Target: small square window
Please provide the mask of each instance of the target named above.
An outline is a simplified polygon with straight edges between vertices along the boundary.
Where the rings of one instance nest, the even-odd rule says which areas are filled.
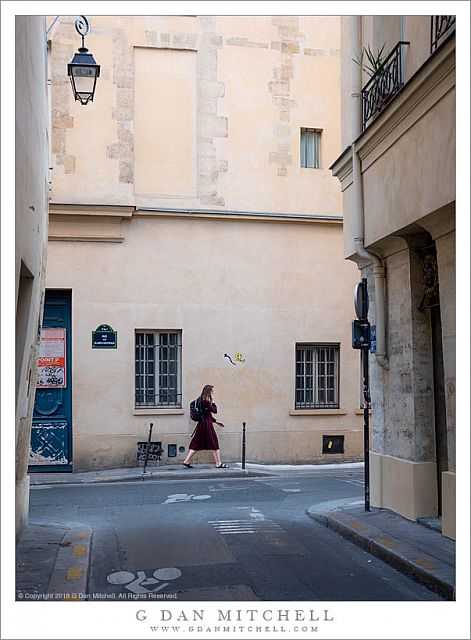
[[[300,141],[300,160],[302,168],[321,168],[321,163],[320,155],[321,149],[321,130],[308,128],[301,128]]]

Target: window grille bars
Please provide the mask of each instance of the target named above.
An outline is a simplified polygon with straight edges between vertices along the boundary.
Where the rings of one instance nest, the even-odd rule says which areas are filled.
[[[301,409],[339,408],[339,345],[331,345],[297,344],[296,349],[296,388],[295,409]]]
[[[136,332],[135,337],[135,407],[181,407],[181,347],[180,336],[178,332]]]

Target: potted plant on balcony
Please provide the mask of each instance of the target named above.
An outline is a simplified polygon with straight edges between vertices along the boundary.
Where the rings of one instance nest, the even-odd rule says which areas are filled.
[[[386,44],[385,42],[381,48],[377,50],[376,54],[371,50],[370,45],[362,49],[360,56],[357,56],[352,60],[361,67],[363,71],[372,77],[383,67],[385,60],[383,53]],[[367,62],[364,61],[366,56]]]
[[[357,55],[352,61],[359,65],[365,73],[375,80],[368,90],[369,93],[375,86],[378,90],[379,95],[375,96],[375,104],[370,116],[371,117],[380,113],[394,95],[394,91],[391,90],[390,83],[388,76],[390,64],[384,66],[389,56],[383,54],[386,44],[385,42],[382,47],[375,52],[368,46],[363,48],[360,55]],[[371,83],[371,79],[365,86],[365,88]]]

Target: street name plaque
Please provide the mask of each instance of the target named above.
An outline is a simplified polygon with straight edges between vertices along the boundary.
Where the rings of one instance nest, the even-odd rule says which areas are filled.
[[[113,330],[111,326],[106,324],[101,324],[103,325],[98,326],[96,330],[92,332],[92,348],[95,349],[99,348],[104,349],[117,349],[117,332]]]

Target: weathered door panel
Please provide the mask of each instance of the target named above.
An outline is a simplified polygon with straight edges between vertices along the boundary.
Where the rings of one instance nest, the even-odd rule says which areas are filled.
[[[41,350],[38,366],[38,377],[32,425],[29,472],[57,471],[72,471],[72,409],[71,344],[71,291],[66,291],[46,290],[41,342]]]

